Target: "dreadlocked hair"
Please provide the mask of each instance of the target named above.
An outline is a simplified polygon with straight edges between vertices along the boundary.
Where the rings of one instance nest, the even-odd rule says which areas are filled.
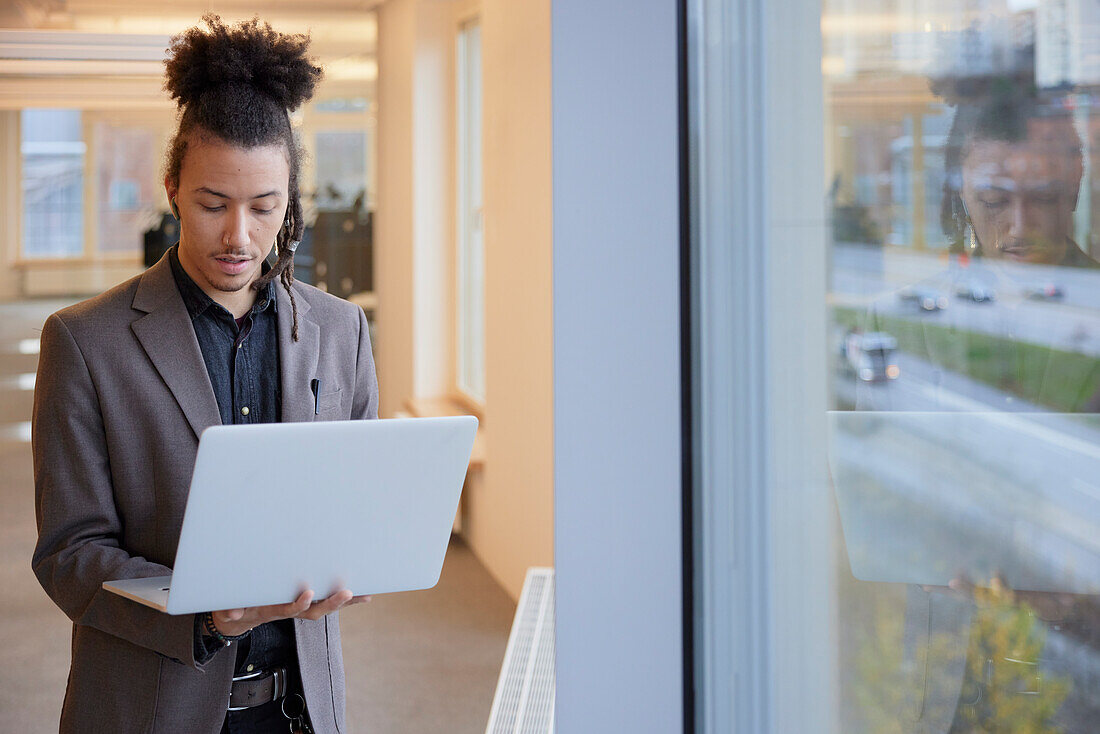
[[[289,162],[288,203],[285,221],[276,238],[277,259],[271,269],[252,283],[252,288],[259,290],[278,277],[291,301],[293,317],[292,338],[298,341],[298,314],[293,290],[293,250],[290,243],[302,241],[304,229],[299,183],[302,154],[291,127],[289,113],[311,98],[323,72],[307,55],[309,37],[303,34],[281,34],[256,17],[228,27],[217,14],[204,14],[201,24],[173,37],[167,50],[165,88],[180,110],[178,128],[167,150],[166,177],[176,186],[187,147],[195,137],[210,136],[243,148],[280,144],[285,146]]]

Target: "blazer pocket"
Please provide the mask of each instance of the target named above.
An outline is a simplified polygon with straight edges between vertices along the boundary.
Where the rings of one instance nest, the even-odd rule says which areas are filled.
[[[323,415],[340,409],[341,405],[341,390],[338,389],[332,392],[320,394],[317,399],[317,415]]]

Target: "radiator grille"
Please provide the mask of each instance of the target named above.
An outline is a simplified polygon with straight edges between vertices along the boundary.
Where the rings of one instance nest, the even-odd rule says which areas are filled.
[[[486,732],[490,734],[550,734],[554,729],[555,670],[554,665],[554,574],[553,568],[532,568],[528,571],[511,631]]]

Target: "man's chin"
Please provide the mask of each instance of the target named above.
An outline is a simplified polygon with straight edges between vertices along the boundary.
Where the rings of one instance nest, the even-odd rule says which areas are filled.
[[[240,276],[227,276],[219,273],[207,279],[216,291],[227,293],[236,293],[247,288],[255,278],[242,273]]]

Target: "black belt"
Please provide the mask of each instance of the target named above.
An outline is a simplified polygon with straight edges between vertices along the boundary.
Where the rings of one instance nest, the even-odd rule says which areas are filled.
[[[288,678],[287,669],[283,667],[277,667],[266,670],[233,677],[228,707],[229,711],[243,710],[282,699],[288,692],[287,682]]]

